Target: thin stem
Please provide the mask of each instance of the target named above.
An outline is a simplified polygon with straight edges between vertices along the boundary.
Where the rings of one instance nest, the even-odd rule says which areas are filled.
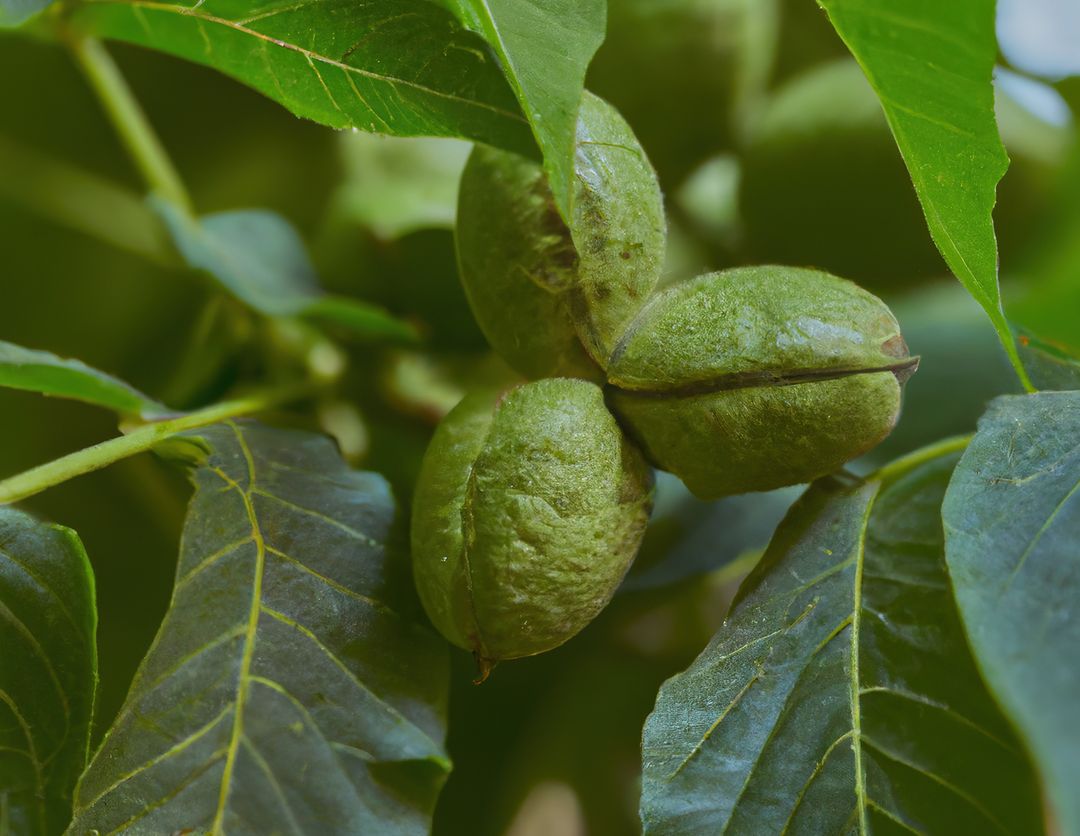
[[[901,457],[885,465],[866,477],[865,481],[893,482],[924,463],[965,449],[974,437],[970,435],[951,437],[927,446]]]
[[[113,124],[151,190],[188,212],[192,211],[192,203],[185,187],[166,151],[119,69],[100,41],[93,38],[72,35],[67,39],[72,53],[101,101]]]
[[[98,470],[125,458],[149,450],[162,441],[185,431],[213,424],[224,420],[262,411],[311,394],[313,387],[308,384],[220,403],[172,419],[141,425],[125,435],[105,441],[18,474],[0,482],[0,506],[20,501],[75,477]]]

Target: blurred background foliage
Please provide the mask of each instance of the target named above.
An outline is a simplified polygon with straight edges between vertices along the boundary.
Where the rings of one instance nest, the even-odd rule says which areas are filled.
[[[622,109],[654,160],[666,192],[671,230],[667,282],[735,264],[772,261],[825,267],[873,288],[893,305],[922,369],[908,384],[904,414],[894,435],[856,471],[950,434],[970,432],[987,399],[1019,389],[984,314],[945,272],[878,104],[822,13],[808,0],[610,0],[609,36],[590,72],[588,86]],[[419,350],[343,344],[350,359],[343,398],[320,404],[309,422],[335,435],[353,463],[385,473],[406,505],[424,448],[437,419],[472,385],[510,380],[512,373],[488,352],[457,283],[452,234],[457,178],[469,146],[451,140],[400,140],[334,132],[297,119],[259,95],[202,67],[117,45],[113,52],[182,172],[200,212],[260,206],[284,214],[304,235],[326,288],[381,304],[415,323],[426,339]],[[48,43],[7,35],[0,41],[0,339],[81,358],[180,408],[198,405],[226,393],[235,381],[274,377],[282,338],[215,292],[205,278],[177,266],[141,196],[142,186],[96,102],[64,51]],[[436,833],[628,833],[636,828],[639,734],[660,682],[689,664],[719,624],[731,595],[797,490],[701,504],[674,479],[660,478],[655,523],[638,563],[613,605],[578,638],[553,653],[503,666],[481,689],[471,685],[471,661],[457,654],[449,742],[455,766],[436,815]],[[1080,151],[1073,122],[1080,109],[1079,67],[1053,49],[1080,41],[1067,0],[1001,0],[998,120],[1013,163],[1001,186],[997,214],[1006,309],[1017,325],[1066,350],[1080,346]],[[182,478],[145,456],[58,487],[27,505],[80,531],[98,575],[102,675],[96,729],[106,728],[165,610],[188,489]],[[111,419],[87,407],[0,391],[0,474],[10,474],[111,436]],[[126,218],[121,241],[102,240],[93,223],[103,213]]]

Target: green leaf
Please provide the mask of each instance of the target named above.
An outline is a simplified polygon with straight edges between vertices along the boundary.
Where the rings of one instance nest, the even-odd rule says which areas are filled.
[[[544,168],[558,208],[568,225],[573,219],[572,203],[577,119],[588,65],[604,38],[606,26],[606,0],[441,0],[467,28],[483,36],[495,51],[523,110],[529,118],[536,141],[544,156]]]
[[[443,744],[449,666],[445,644],[421,624],[406,562],[388,544],[396,507],[383,478],[349,470],[328,438],[245,423],[228,423],[191,434],[189,441],[202,448],[170,608],[116,721],[78,786],[73,834],[100,832],[166,833],[186,830],[219,834],[426,833],[436,796],[449,768]]]
[[[1045,392],[1033,395],[1001,397],[993,402],[956,470],[943,505],[947,560],[961,614],[974,652],[987,681],[1035,755],[1061,834],[1080,834],[1080,793],[1076,792],[1080,768],[1080,731],[1075,718],[1080,698],[1080,665],[1076,664],[1080,630],[1080,392]]]
[[[967,649],[945,572],[940,504],[957,456],[923,453],[881,472],[887,476],[859,484],[830,478],[813,485],[781,524],[763,560],[745,582],[722,629],[690,668],[664,684],[645,728],[642,814],[646,832],[667,834],[728,833],[1041,833],[1039,796],[1028,763],[982,683]]]
[[[945,4],[928,0],[817,0],[875,89],[911,177],[934,241],[953,273],[987,312],[1021,379],[1028,382],[1011,332],[1003,314],[998,279],[998,254],[992,216],[997,186],[1009,163],[996,126],[992,74],[997,53],[994,25],[995,0],[954,0]]]
[[[50,4],[53,0],[0,0],[0,28],[17,26],[44,9]]]
[[[0,832],[32,836],[47,836],[61,832],[70,819],[74,784],[86,764],[97,675],[95,594],[93,572],[78,536],[69,529],[43,523],[20,511],[0,506],[0,744]]]
[[[88,32],[157,49],[220,70],[277,101],[297,115],[329,126],[405,136],[461,136],[524,153],[536,153],[529,129],[493,55],[481,38],[462,30],[449,12],[426,0],[300,0],[204,0],[89,0],[75,9],[74,23]]]
[[[286,220],[274,213],[262,210],[229,211],[196,218],[169,202],[152,197],[152,203],[162,216],[182,256],[191,267],[207,271],[235,296],[256,311],[271,316],[297,316],[335,323],[364,338],[387,338],[409,342],[416,339],[415,329],[377,307],[357,300],[325,294],[319,287],[316,273],[299,234]]]
[[[78,360],[61,358],[49,352],[25,348],[11,343],[0,341],[0,386],[36,392],[45,395],[67,398],[111,409],[121,414],[148,417],[160,416],[168,412],[167,408],[120,380],[86,365]]]
[[[1067,347],[1043,340],[1020,328],[1015,328],[1021,357],[1035,386],[1042,390],[1080,390],[1080,358],[1071,352]]]
[[[341,148],[346,170],[345,180],[337,194],[338,208],[345,217],[370,229],[382,239],[394,239],[424,228],[452,229],[455,218],[460,177],[471,147],[468,143],[442,139],[414,138],[394,138],[361,133],[348,133],[341,136]]]

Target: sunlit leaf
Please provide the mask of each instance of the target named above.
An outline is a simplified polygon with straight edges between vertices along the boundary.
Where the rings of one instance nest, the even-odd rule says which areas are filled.
[[[1080,729],[1074,719],[1080,699],[1080,666],[1076,665],[1080,628],[1075,609],[1080,598],[1080,392],[1045,392],[1034,395],[1003,397],[993,403],[956,470],[943,506],[948,565],[965,627],[986,680],[1027,741],[1042,774],[1061,834],[1080,833]]]
[[[730,833],[1040,833],[1040,802],[1028,762],[980,680],[959,623],[944,564],[940,503],[956,460],[956,453],[893,471],[887,479],[854,484],[832,479],[820,481],[793,507],[761,562],[744,584],[725,624],[692,667],[665,683],[644,731],[643,821],[647,832],[669,834]]]
[[[184,531],[171,608],[118,716],[78,787],[72,833],[107,832],[322,833],[424,833],[448,766],[443,743],[448,672],[445,644],[420,623],[404,556],[388,546],[396,507],[382,477],[349,470],[327,438],[230,422],[189,437],[204,452],[194,474],[196,487]]]
[[[0,833],[24,836],[49,836],[61,832],[71,816],[72,793],[77,778],[86,764],[97,675],[94,581],[91,568],[78,536],[67,528],[45,524],[18,510],[0,507]]]
[[[573,217],[571,205],[575,172],[574,162],[577,119],[588,64],[604,39],[606,24],[606,0],[442,0],[443,4],[452,10],[466,27],[482,35],[495,51],[524,111],[529,118],[537,143],[544,154],[544,165],[557,207],[568,224]]]
[[[181,254],[190,266],[207,271],[235,296],[255,310],[270,316],[300,316],[335,323],[362,337],[412,341],[417,336],[411,327],[379,308],[361,301],[327,294],[319,287],[315,270],[298,233],[283,217],[264,210],[229,211],[196,218],[170,203],[154,198],[154,204],[163,217]]]
[[[0,341],[0,386],[30,391],[46,395],[77,400],[111,409],[122,414],[151,416],[167,412],[166,408],[119,379],[92,368],[77,360],[61,358],[46,351],[29,349],[10,343]]]
[[[876,91],[918,194],[932,237],[950,269],[988,313],[1019,374],[1024,375],[1012,334],[1002,311],[998,277],[998,252],[992,217],[998,183],[1009,163],[996,126],[992,74],[997,53],[994,25],[995,0],[954,0],[945,4],[928,0],[818,0]]]
[[[300,0],[207,0],[193,3],[188,0],[90,0],[78,6],[73,23],[90,32],[164,51],[221,70],[282,104],[298,115],[337,128],[355,127],[362,130],[404,136],[459,136],[531,154],[536,149],[527,124],[493,55],[481,38],[463,30],[448,11],[426,0]]]

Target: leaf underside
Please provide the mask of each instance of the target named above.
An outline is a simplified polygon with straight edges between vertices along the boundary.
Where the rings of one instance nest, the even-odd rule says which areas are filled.
[[[1075,615],[1080,593],[1080,391],[998,398],[986,413],[954,476],[943,506],[948,562],[961,614],[974,652],[987,681],[1026,740],[1042,773],[1058,826],[1063,834],[1080,833],[1080,728],[1075,720],[1080,699],[1080,622]]]
[[[1018,368],[1015,343],[1002,311],[998,279],[998,252],[992,216],[997,186],[1009,162],[996,125],[992,76],[997,54],[995,31],[995,0],[952,0],[946,4],[932,0],[817,0],[875,89],[912,179],[934,241],[952,272],[986,311]]]
[[[670,834],[724,833],[1040,833],[1040,807],[1029,765],[981,683],[966,647],[944,570],[939,507],[956,457],[930,461],[888,486],[878,482],[848,485],[829,478],[812,487],[780,526],[761,564],[746,582],[724,626],[690,669],[665,683],[644,731],[643,821],[647,832]]]
[[[78,786],[73,833],[160,833],[185,831],[239,834],[426,833],[436,796],[448,768],[443,745],[447,675],[446,646],[420,624],[405,569],[387,545],[395,510],[385,481],[373,474],[350,471],[325,437],[231,422],[192,435],[190,440],[207,448],[209,457],[193,472],[196,489],[185,526],[172,604],[119,716]]]
[[[68,529],[41,523],[26,513],[10,508],[0,508],[0,833],[27,836],[49,836],[61,832],[70,818],[73,787],[86,762],[96,679],[96,616],[92,570],[77,535]]]
[[[536,153],[528,125],[491,52],[482,39],[461,29],[449,12],[426,0],[259,0],[237,3],[232,0],[195,0],[180,2],[141,0],[91,0],[78,7],[73,22],[92,33],[145,46],[215,68],[252,87],[301,116],[326,125],[403,136],[459,136],[525,153]]]
[[[180,253],[191,268],[207,271],[231,294],[256,311],[269,316],[311,318],[343,326],[355,336],[413,341],[416,335],[413,328],[376,306],[354,299],[326,294],[319,285],[315,268],[297,230],[280,215],[266,210],[238,210],[216,213],[197,218],[178,207],[155,196],[151,198],[152,205],[162,218]]]

